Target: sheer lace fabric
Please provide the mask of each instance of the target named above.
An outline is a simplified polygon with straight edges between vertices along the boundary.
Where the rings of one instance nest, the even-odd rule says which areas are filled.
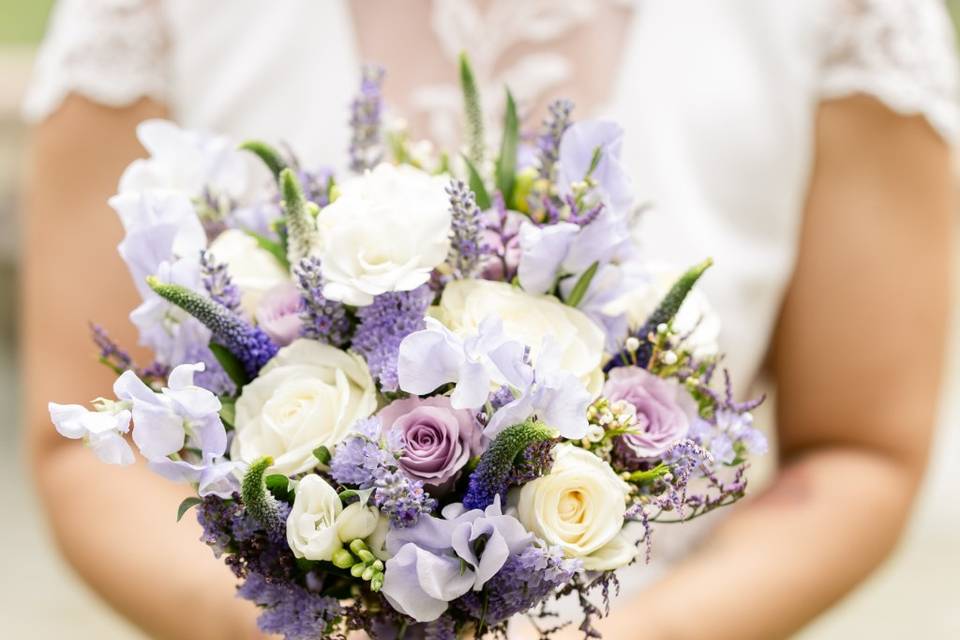
[[[923,114],[939,133],[951,141],[955,140],[960,130],[958,114],[958,73],[952,28],[941,2],[934,0],[835,0],[836,8],[826,16],[821,92],[824,97],[834,98],[857,94],[871,95],[895,111],[908,115]]]
[[[41,120],[56,110],[68,94],[75,93],[103,105],[117,107],[128,105],[143,97],[164,101],[168,98],[167,51],[167,36],[158,0],[60,0],[51,17],[46,38],[39,52],[34,71],[34,77],[24,101],[24,115],[30,120]]]

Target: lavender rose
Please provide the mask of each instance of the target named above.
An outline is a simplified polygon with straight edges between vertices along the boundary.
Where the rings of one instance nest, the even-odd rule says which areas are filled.
[[[695,409],[691,398],[676,382],[664,380],[639,367],[622,367],[612,370],[603,390],[603,395],[612,402],[622,400],[635,407],[637,419],[636,433],[618,437],[617,451],[629,462],[658,457],[662,455],[686,436],[689,430],[691,417]]]
[[[423,399],[413,397],[395,401],[383,408],[378,415],[384,430],[397,429],[404,439],[404,451],[398,462],[401,469],[411,478],[422,481],[425,485],[441,489],[457,475],[473,455],[478,455],[482,450],[482,433],[470,410],[455,410],[447,397],[434,397]]]
[[[266,291],[259,300],[255,314],[258,325],[276,343],[281,346],[288,345],[301,335],[302,321],[300,314],[301,304],[301,296],[298,288],[290,282],[283,282]]]

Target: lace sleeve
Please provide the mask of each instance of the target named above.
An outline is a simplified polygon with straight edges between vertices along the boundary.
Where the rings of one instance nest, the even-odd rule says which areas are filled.
[[[47,33],[38,53],[32,77],[23,104],[23,115],[29,121],[39,121],[53,113],[69,93],[76,93],[104,105],[118,107],[128,105],[143,97],[150,97],[162,101],[166,98],[168,86],[166,54],[166,35],[158,0],[59,0],[51,16]]]
[[[826,47],[821,79],[821,95],[829,99],[860,93],[875,97],[897,112],[909,115],[923,115],[944,138],[954,144],[960,136],[960,95],[958,91],[958,65],[951,20],[942,0],[831,0],[831,10],[826,28]]]

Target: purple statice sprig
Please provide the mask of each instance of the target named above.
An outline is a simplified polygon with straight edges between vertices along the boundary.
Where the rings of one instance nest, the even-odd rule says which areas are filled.
[[[288,581],[272,581],[256,573],[251,573],[237,591],[239,596],[252,602],[263,609],[257,620],[258,627],[265,633],[282,635],[287,640],[316,640],[320,638],[338,637],[336,633],[342,625],[343,607],[338,599],[311,591],[294,582]]]
[[[400,343],[411,333],[424,329],[426,312],[434,297],[434,293],[426,283],[411,291],[389,292],[376,296],[371,304],[357,309],[356,316],[358,321],[352,342],[352,348],[364,358],[372,375],[379,383],[383,392],[393,392],[398,390],[398,378],[397,369]]]
[[[368,65],[361,70],[361,81],[359,94],[351,101],[351,114],[349,122],[351,129],[351,137],[349,149],[350,169],[356,173],[361,173],[376,166],[381,160],[383,155],[381,123],[383,106],[382,93],[382,84],[385,73],[383,67]]]
[[[339,348],[346,346],[350,342],[351,323],[345,306],[338,302],[328,300],[322,295],[323,281],[320,259],[314,256],[306,256],[293,269],[294,280],[301,293],[302,302],[301,306],[302,336],[323,342]]]
[[[371,503],[387,515],[396,527],[408,527],[416,523],[421,514],[430,513],[436,509],[438,503],[424,490],[422,482],[407,477],[399,468],[397,461],[402,451],[402,443],[396,433],[389,434],[386,440],[381,439],[379,421],[375,419],[361,420],[354,428],[354,433],[349,436],[334,449],[330,463],[330,476],[339,483],[362,490],[372,490]]]
[[[230,311],[236,314],[240,313],[241,296],[240,291],[233,281],[228,271],[227,263],[217,261],[216,257],[208,250],[201,250],[200,255],[200,266],[203,285],[210,299],[222,305]]]
[[[451,220],[451,246],[448,262],[452,269],[453,277],[458,279],[471,278],[476,274],[485,250],[481,237],[483,229],[482,214],[477,204],[474,192],[461,180],[454,180],[445,188],[450,200]]]
[[[688,386],[692,388],[693,395],[701,400],[700,418],[695,421],[691,429],[691,437],[709,450],[718,461],[726,465],[735,466],[742,462],[746,453],[762,456],[768,449],[766,438],[762,432],[753,426],[753,411],[765,401],[765,393],[751,400],[740,402],[735,401],[731,376],[727,369],[723,369],[724,383],[724,390],[722,394],[714,390],[710,385],[715,367],[708,367],[703,375],[694,382],[688,381]]]
[[[567,559],[559,548],[531,545],[523,551],[510,557],[496,575],[487,582],[482,592],[471,591],[454,602],[454,606],[476,619],[483,620],[484,626],[488,631],[496,632],[513,616],[531,609],[571,582],[582,566],[578,559]]]

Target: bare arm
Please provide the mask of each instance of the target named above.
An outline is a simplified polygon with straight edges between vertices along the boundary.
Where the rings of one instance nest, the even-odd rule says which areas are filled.
[[[200,529],[191,515],[175,523],[176,508],[189,489],[171,485],[141,466],[119,468],[101,464],[88,449],[57,436],[46,412],[46,401],[85,403],[100,395],[109,395],[112,373],[96,364],[86,323],[89,319],[104,324],[124,346],[136,344],[135,332],[126,317],[139,301],[128,272],[115,250],[123,229],[106,203],[125,165],[143,153],[134,135],[135,125],[145,118],[163,116],[162,106],[145,100],[125,109],[108,109],[72,96],[56,114],[36,128],[27,169],[22,294],[23,356],[29,443],[36,483],[61,551],[85,580],[122,614],[156,638],[254,638],[254,607],[234,596],[234,577],[199,540]]]
[[[849,98],[824,105],[819,114],[816,163],[805,216],[799,261],[784,305],[772,359],[778,383],[778,427],[783,468],[769,491],[741,506],[714,532],[706,546],[660,583],[617,610],[602,628],[606,637],[770,639],[787,636],[834,603],[872,571],[896,545],[923,472],[933,424],[944,345],[953,205],[947,148],[922,119],[898,117],[869,98]]]

